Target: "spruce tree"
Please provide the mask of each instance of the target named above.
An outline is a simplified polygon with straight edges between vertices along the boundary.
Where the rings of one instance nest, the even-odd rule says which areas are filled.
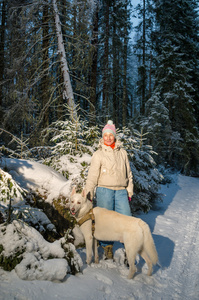
[[[153,28],[154,22],[154,15],[152,9],[152,0],[144,0],[139,3],[135,9],[138,14],[138,18],[141,20],[135,28],[136,34],[137,32],[136,42],[134,47],[136,56],[138,60],[138,75],[136,87],[137,91],[137,96],[138,94],[140,105],[139,103],[140,108],[139,109],[141,114],[144,115],[145,113],[145,104],[147,100],[151,94],[151,84],[152,78],[151,69],[153,53],[152,52],[152,48],[151,33]]]
[[[117,127],[125,123],[128,113],[127,106],[128,108],[128,96],[129,92],[128,85],[129,75],[128,77],[129,40],[130,28],[131,30],[130,21],[130,1],[102,1],[101,9],[99,12],[99,62],[100,66],[99,71],[98,84],[100,88],[99,102],[100,110],[102,106],[105,113],[102,117],[103,122],[109,118],[114,119]]]
[[[195,26],[196,19],[195,8],[193,4],[195,1],[190,0],[184,1],[176,0],[178,1],[162,0],[160,1],[154,1],[155,5],[156,19],[156,30],[154,34],[155,49],[157,54],[156,59],[155,87],[153,95],[149,100],[150,104],[153,100],[161,102],[169,112],[169,121],[168,126],[172,127],[170,135],[167,134],[168,128],[164,126],[165,121],[164,116],[164,111],[160,112],[161,118],[160,122],[162,127],[166,129],[161,136],[154,128],[154,138],[161,139],[167,149],[163,151],[155,142],[156,150],[162,158],[163,162],[165,159],[170,165],[178,168],[186,174],[197,174],[199,170],[199,137],[194,108],[195,104],[195,99],[194,95],[195,91],[193,73],[196,68],[196,50],[191,57],[190,48],[197,50],[197,46],[193,32],[190,28]],[[148,111],[148,117],[154,116],[151,113],[154,105]],[[178,140],[173,143],[173,138]],[[172,153],[170,152],[172,147]]]
[[[66,114],[66,107],[63,108],[63,104],[68,100],[65,98],[63,74],[69,73],[62,69],[63,55],[59,52],[56,32],[55,19],[55,15],[53,10],[52,1],[47,2],[39,1],[35,2],[10,0],[7,6],[6,14],[7,12],[6,35],[4,40],[4,31],[2,26],[2,45],[4,48],[4,66],[1,70],[0,81],[1,91],[3,92],[0,106],[6,107],[3,123],[4,128],[19,136],[22,130],[24,134],[31,135],[30,141],[32,146],[38,143],[40,131],[49,124],[61,117],[63,119]],[[69,71],[72,78],[72,88],[76,89],[75,100],[81,99],[81,107],[88,100],[89,92],[90,51],[91,47],[90,40],[90,31],[91,17],[87,1],[79,2],[76,8],[76,1],[55,1],[58,5],[58,12],[61,21],[64,45],[62,44],[66,52],[66,57],[69,63]],[[72,28],[71,23],[74,18],[77,26]],[[74,8],[77,10],[77,16],[73,18]],[[9,122],[11,118],[13,122]]]
[[[120,131],[118,133],[119,138],[123,143],[128,155],[133,176],[134,190],[134,194],[130,203],[131,209],[134,214],[137,211],[141,211],[148,212],[155,203],[162,200],[162,196],[159,192],[159,185],[163,179],[162,174],[158,170],[154,158],[157,154],[150,145],[146,144],[146,138],[149,132],[144,132],[142,128],[141,133],[130,126],[129,127],[125,127]]]
[[[5,66],[5,62],[6,46],[5,40],[6,42],[6,36],[7,10],[7,2],[4,0],[0,3],[0,44],[0,82],[2,82],[4,79]],[[3,88],[2,84],[0,84],[0,124],[2,124],[3,116]]]

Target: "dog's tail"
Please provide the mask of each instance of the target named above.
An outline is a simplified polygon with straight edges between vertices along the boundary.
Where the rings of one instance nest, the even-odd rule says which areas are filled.
[[[144,237],[144,242],[143,247],[145,251],[149,257],[153,265],[156,265],[158,261],[158,256],[154,242],[151,232],[149,227],[144,221],[140,220],[140,225],[143,231]]]

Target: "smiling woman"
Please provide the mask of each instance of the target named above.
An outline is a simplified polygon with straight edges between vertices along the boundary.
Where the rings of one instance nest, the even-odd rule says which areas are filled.
[[[125,215],[131,215],[129,203],[133,194],[133,187],[132,174],[126,151],[122,147],[121,142],[117,139],[115,126],[110,119],[102,131],[102,138],[99,143],[99,148],[93,155],[86,183],[86,190],[92,201],[94,195],[94,191],[96,187],[96,198],[97,206],[113,210]],[[104,248],[106,259],[114,257],[112,251],[113,243],[111,242],[102,242],[101,240],[100,245]]]
[[[104,141],[104,144],[108,146],[112,146],[110,145],[114,144],[115,140],[115,138],[113,134],[111,133],[105,133],[103,137]]]
[[[106,126],[104,127],[102,132],[104,143],[107,146],[113,146],[110,148],[114,149],[115,146],[116,132],[115,126],[112,121],[109,120]]]

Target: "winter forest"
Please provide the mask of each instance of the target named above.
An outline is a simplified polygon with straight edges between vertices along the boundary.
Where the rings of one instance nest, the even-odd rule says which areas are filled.
[[[70,217],[66,205],[73,185],[81,192],[85,183],[91,157],[98,145],[102,129],[108,120],[112,120],[116,126],[118,136],[128,153],[134,181],[134,193],[131,208],[133,215],[138,211],[148,212],[157,202],[162,200],[159,190],[160,183],[168,183],[167,170],[175,170],[184,175],[198,177],[199,173],[199,21],[197,0],[140,0],[136,1],[124,0],[0,0],[0,221],[2,228],[1,234],[6,232],[7,224],[13,224],[20,233],[19,220],[37,229],[48,242],[58,241],[65,252],[71,273],[79,272],[80,265],[71,241],[72,237],[67,229],[74,227],[74,221]],[[5,252],[5,245],[0,244],[0,265],[6,270],[13,270],[21,261],[25,250],[16,248],[10,257]],[[47,169],[64,183],[56,191],[51,189],[51,179],[44,185]],[[49,257],[55,254],[49,250]]]

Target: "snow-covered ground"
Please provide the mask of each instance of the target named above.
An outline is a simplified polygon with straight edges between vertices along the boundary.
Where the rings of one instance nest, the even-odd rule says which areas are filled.
[[[199,189],[199,178],[191,178],[177,174],[173,176],[173,182],[167,186],[162,186],[162,191],[165,195],[163,203],[160,203],[158,209],[147,214],[141,214],[138,216],[148,223],[151,229],[157,249],[159,257],[160,266],[155,266],[153,274],[150,278],[146,274],[146,267],[144,263],[141,259],[137,261],[137,265],[138,271],[132,280],[125,279],[128,273],[127,267],[119,261],[122,255],[119,243],[116,243],[114,247],[115,253],[115,262],[101,260],[98,265],[93,264],[90,266],[85,265],[85,249],[78,250],[83,262],[82,272],[74,276],[69,274],[64,282],[57,282],[37,280],[28,281],[19,279],[15,271],[7,272],[0,269],[0,299],[5,300],[13,299],[18,300],[50,300],[61,299],[75,300],[104,299],[109,300],[123,299],[134,300],[138,299],[147,300],[157,299],[168,300],[173,299],[186,300],[190,299],[194,300],[199,299]],[[61,186],[65,185],[61,178]]]

